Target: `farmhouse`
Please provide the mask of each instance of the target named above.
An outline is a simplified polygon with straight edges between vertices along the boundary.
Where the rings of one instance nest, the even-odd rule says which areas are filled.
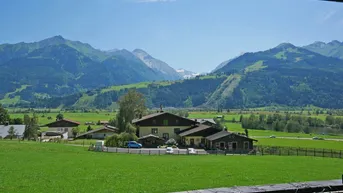
[[[23,125],[11,125],[5,124],[7,125],[0,125],[0,138],[5,139],[5,138],[9,138],[9,134],[8,132],[12,126],[14,128],[15,134],[14,138],[22,138],[25,130],[25,127],[27,126]]]
[[[143,117],[139,119],[133,120],[132,124],[136,125],[139,135],[139,137],[148,136],[146,135],[152,134],[159,137],[164,139],[165,140],[172,138],[176,140],[179,140],[180,138],[178,134],[179,132],[190,128],[197,125],[197,122],[174,114],[167,112],[160,111],[160,112],[148,115]]]
[[[108,136],[110,136],[114,134],[119,132],[119,131],[116,127],[108,126],[103,126],[103,127],[83,133],[77,136],[76,135],[76,139],[104,139]]]
[[[253,143],[255,140],[243,135],[218,129],[213,119],[189,119],[170,113],[161,111],[159,112],[145,116],[139,119],[133,120],[133,124],[137,127],[139,139],[143,146],[148,147],[155,147],[162,142],[172,138],[179,142],[180,146],[191,147],[197,147],[209,149],[217,148],[222,149],[226,149],[234,151],[239,150],[253,150]]]
[[[70,120],[64,119],[62,119],[42,126],[44,127],[48,127],[48,131],[63,132],[67,132],[68,136],[67,138],[72,138],[73,136],[72,128],[73,129],[75,127],[79,127],[77,126],[81,124],[80,123]],[[44,135],[41,136],[44,137]]]

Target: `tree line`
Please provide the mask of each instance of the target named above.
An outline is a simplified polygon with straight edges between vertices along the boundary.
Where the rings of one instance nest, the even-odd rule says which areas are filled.
[[[307,133],[312,133],[315,129],[327,127],[331,129],[335,129],[339,131],[343,131],[343,118],[337,117],[330,115],[326,116],[325,120],[320,119],[316,117],[293,115],[289,113],[283,114],[268,114],[270,115],[260,114],[258,115],[252,114],[248,117],[243,117],[241,114],[240,120],[242,127],[247,129],[268,130],[280,131],[296,133],[302,132]]]

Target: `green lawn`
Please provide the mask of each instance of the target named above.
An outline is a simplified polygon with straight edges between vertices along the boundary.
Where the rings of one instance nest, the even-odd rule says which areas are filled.
[[[307,157],[269,156],[171,156],[164,155],[158,156],[87,152],[86,148],[55,144],[9,141],[0,141],[0,169],[1,173],[0,184],[0,192],[23,192],[27,193],[44,192],[51,190],[55,192],[89,192],[144,193],[159,193],[219,187],[227,187],[237,185],[252,185],[321,180],[340,179],[343,159]]]
[[[326,149],[331,149],[342,150],[343,152],[343,141],[315,140],[307,140],[291,139],[287,139],[269,138],[259,138],[257,143],[255,144],[259,145],[276,146],[299,147],[306,148]]]

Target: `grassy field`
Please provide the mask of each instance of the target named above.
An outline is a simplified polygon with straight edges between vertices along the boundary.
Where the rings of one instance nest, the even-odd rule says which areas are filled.
[[[343,159],[303,157],[265,156],[170,156],[164,155],[158,156],[88,152],[86,148],[55,144],[42,144],[31,142],[22,142],[0,141],[0,169],[1,173],[0,184],[0,192],[26,192],[45,192],[50,189],[56,192],[104,192],[157,193],[219,187],[225,187],[237,185],[252,185],[321,180],[340,179]]]
[[[305,148],[309,148],[326,149],[330,149],[343,150],[343,141],[320,140],[307,140],[291,139],[265,138],[259,138],[257,143],[254,144],[258,145],[275,146],[300,147]]]

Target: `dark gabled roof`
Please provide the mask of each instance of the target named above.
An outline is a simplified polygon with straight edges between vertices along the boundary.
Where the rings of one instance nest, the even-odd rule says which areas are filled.
[[[62,135],[68,132],[60,131],[48,131],[44,132],[45,134],[45,136],[57,136]]]
[[[211,135],[205,138],[208,140],[212,141],[226,136],[231,135],[235,135],[245,138],[255,141],[257,141],[257,140],[249,138],[244,135],[239,135],[235,133],[229,132],[225,130],[221,131],[212,135]]]
[[[162,140],[165,140],[163,139],[158,136],[152,134],[148,134],[150,135],[143,136],[137,139],[140,140],[148,138],[154,138]]]
[[[118,130],[118,129],[114,127],[108,128],[110,127],[102,127],[97,129],[89,131],[88,132],[77,135],[76,138],[86,135],[97,132],[97,131],[106,130],[113,132],[115,132],[115,134]],[[111,129],[114,128],[116,129]]]
[[[190,120],[196,121],[201,124],[205,122],[209,122],[213,124],[215,124],[217,123],[213,120],[215,119],[207,118],[193,118]]]
[[[76,125],[80,125],[80,123],[78,122],[66,119],[63,119],[50,123],[47,124],[42,126],[43,127],[48,127],[57,123],[66,122],[71,123]]]
[[[159,113],[155,113],[144,116],[142,118],[138,119],[134,119],[132,122],[132,123],[136,123],[149,119],[162,115],[167,114],[178,117],[182,119],[186,119],[192,122],[196,123],[195,121],[187,118],[183,117],[167,112],[157,112]]]
[[[178,134],[181,136],[181,137],[189,135],[193,133],[194,133],[204,130],[211,128],[211,126],[205,125],[199,124],[201,125],[197,125],[196,127],[182,131]]]

